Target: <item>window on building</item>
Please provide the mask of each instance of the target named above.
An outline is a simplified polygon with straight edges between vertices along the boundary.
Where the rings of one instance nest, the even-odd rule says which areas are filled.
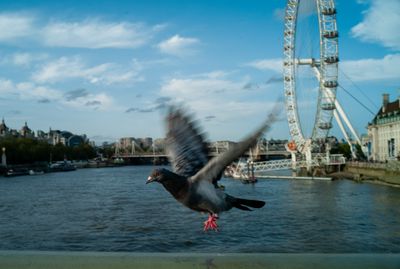
[[[388,146],[388,157],[395,157],[395,139],[393,138],[389,139],[391,140],[387,140]]]

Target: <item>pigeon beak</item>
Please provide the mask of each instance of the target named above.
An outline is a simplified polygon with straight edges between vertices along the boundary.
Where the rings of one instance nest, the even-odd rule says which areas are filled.
[[[148,184],[155,181],[156,179],[153,177],[149,176],[146,182],[146,184]]]

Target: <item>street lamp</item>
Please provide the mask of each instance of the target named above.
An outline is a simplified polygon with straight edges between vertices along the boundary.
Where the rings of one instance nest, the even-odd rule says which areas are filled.
[[[6,148],[4,147],[2,147],[2,166],[7,166],[6,155],[5,151],[6,153]]]

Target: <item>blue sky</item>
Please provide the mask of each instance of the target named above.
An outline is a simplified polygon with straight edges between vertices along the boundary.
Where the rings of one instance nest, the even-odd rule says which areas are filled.
[[[194,113],[212,140],[225,139],[237,140],[255,128],[263,119],[276,100],[283,95],[282,71],[283,15],[286,1],[280,0],[230,1],[226,0],[158,1],[0,1],[0,114],[11,128],[20,128],[26,120],[33,130],[60,129],[86,135],[97,142],[112,141],[124,136],[145,137],[164,137],[163,117],[165,104],[169,102],[182,103]],[[400,94],[400,4],[399,0],[337,0],[338,17],[340,66],[340,84],[374,112],[380,106],[382,92],[390,93],[392,100]],[[367,124],[373,116],[339,88],[338,97],[358,132],[365,133]],[[310,128],[316,95],[306,91],[299,94],[299,106],[304,113],[302,120],[304,128]],[[281,121],[276,124],[267,137],[290,138],[284,112]],[[304,23],[315,30],[311,0],[303,1],[306,12]],[[319,43],[306,34],[314,32],[308,28],[300,34],[305,43],[310,39],[313,47]],[[335,127],[331,134],[341,136]]]

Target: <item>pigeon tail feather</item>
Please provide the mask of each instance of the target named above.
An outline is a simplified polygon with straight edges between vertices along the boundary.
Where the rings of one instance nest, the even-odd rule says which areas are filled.
[[[256,208],[260,208],[264,206],[265,204],[265,202],[264,201],[256,200],[252,200],[237,198],[235,198],[234,203],[233,201],[232,206],[242,210],[252,211],[248,207]]]

